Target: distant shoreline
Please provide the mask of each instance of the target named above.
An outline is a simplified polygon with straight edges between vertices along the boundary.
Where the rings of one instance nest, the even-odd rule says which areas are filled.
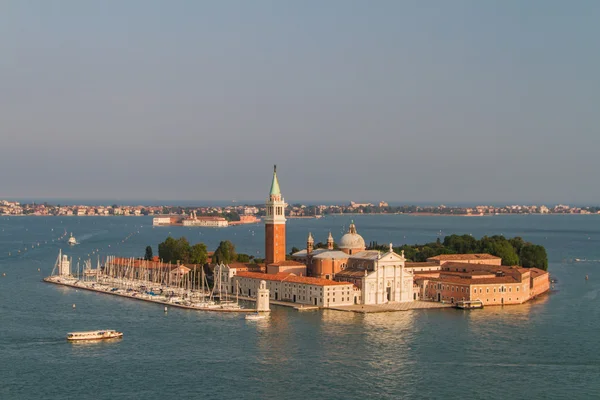
[[[586,214],[578,213],[511,213],[485,214],[448,214],[423,212],[423,213],[415,212],[417,213],[364,213],[322,214],[318,217],[310,216],[286,216],[286,219],[320,219],[330,217],[357,216],[380,215],[396,215],[417,216],[440,217],[448,216],[449,217],[481,217],[514,216],[537,215],[541,216],[548,215],[566,215],[589,216],[596,216],[600,215],[596,213],[590,213]],[[153,215],[82,215],[54,215],[50,214],[46,215],[34,214],[0,214],[0,218],[3,217],[54,217],[52,218],[63,217],[71,218],[78,217],[84,218],[91,217],[100,217],[104,218],[109,217],[147,217],[151,218],[161,216],[157,214]],[[247,225],[254,224],[254,222],[250,223],[240,224],[232,224],[235,225]],[[172,226],[179,225],[184,226],[181,224],[171,224]]]

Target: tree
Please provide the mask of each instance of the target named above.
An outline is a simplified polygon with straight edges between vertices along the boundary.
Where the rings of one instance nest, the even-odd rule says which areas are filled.
[[[290,255],[294,254],[295,253],[300,251],[301,250],[296,247],[292,247],[291,252],[290,250]]]
[[[535,267],[546,271],[548,267],[548,260],[546,251],[544,247],[538,245],[534,245],[530,243],[526,243],[521,249],[520,256],[521,265],[526,268]]]
[[[510,266],[519,265],[519,257],[514,248],[507,242],[497,243],[494,250],[491,254],[496,256],[502,258],[502,265]]]
[[[410,260],[415,261],[416,259],[417,250],[412,246],[406,245],[404,245],[399,248],[395,249],[395,253],[401,254],[402,251],[404,251],[404,255],[407,260]]]
[[[153,258],[153,253],[152,248],[151,246],[147,246],[145,250],[145,254],[144,259],[148,261],[151,261]]]
[[[251,258],[252,257],[247,254],[237,254],[236,259],[237,262],[245,263],[249,263]]]
[[[191,247],[188,241],[185,237],[180,237],[176,242],[176,249],[175,253],[176,259],[171,261],[184,263],[188,263],[190,261]]]
[[[165,262],[170,263],[174,259],[174,255],[176,244],[175,239],[170,236],[164,241],[158,244],[158,250],[159,258]]]
[[[228,264],[236,260],[235,246],[228,240],[224,241],[221,241],[213,256],[213,262],[217,264]]]
[[[233,211],[223,214],[223,217],[228,221],[240,221],[240,217],[238,213],[234,211]]]
[[[197,264],[204,265],[207,261],[208,257],[207,248],[204,243],[197,243],[191,247],[190,254],[190,258],[189,262],[193,264]]]
[[[515,251],[519,255],[522,248],[525,244],[524,240],[520,237],[516,237],[509,239],[509,242],[515,250]]]
[[[443,243],[445,247],[449,248],[458,253],[462,253],[462,254],[475,252],[479,246],[477,240],[471,236],[466,234],[461,236],[453,234],[444,238]]]
[[[184,263],[188,263],[190,259],[191,248],[188,241],[185,237],[180,237],[179,239],[175,239],[169,236],[165,241],[159,244],[158,248],[159,252],[159,256],[164,262],[173,263],[180,262]]]
[[[488,253],[501,258],[502,260],[502,265],[510,266],[519,264],[519,257],[514,248],[504,236],[499,235],[495,235],[491,237],[484,236],[480,241],[480,248],[479,252]]]

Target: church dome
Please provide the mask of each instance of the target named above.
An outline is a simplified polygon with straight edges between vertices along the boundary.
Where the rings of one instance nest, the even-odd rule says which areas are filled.
[[[347,233],[341,237],[339,244],[340,249],[359,249],[364,250],[366,246],[365,247],[365,242],[361,235],[356,232],[356,226],[352,222]]]

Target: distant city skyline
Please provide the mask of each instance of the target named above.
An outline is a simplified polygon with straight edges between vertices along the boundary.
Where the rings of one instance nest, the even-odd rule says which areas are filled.
[[[288,203],[330,203],[349,200],[409,204],[551,204],[592,205],[600,203],[599,156],[600,55],[596,38],[600,37],[600,3],[592,1],[420,2],[381,1],[376,3],[347,1],[267,2],[128,1],[84,2],[72,0],[54,2],[14,0],[0,5],[0,178],[0,199],[131,200],[209,202],[267,198],[273,164],[277,164],[282,193]]]

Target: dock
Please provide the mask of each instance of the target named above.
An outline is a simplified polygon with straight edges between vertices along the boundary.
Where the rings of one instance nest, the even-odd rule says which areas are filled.
[[[91,291],[104,294],[117,296],[137,300],[160,304],[165,306],[200,311],[215,312],[238,313],[253,313],[257,311],[254,309],[245,309],[241,308],[237,309],[202,307],[197,306],[173,303],[166,301],[146,297],[142,297],[138,291],[128,292],[132,294],[119,293],[115,291],[111,291],[111,287],[107,285],[102,285],[104,288],[98,288],[87,286],[80,281],[73,282],[73,283],[62,281],[53,277],[48,277],[43,279],[44,282],[79,289]]]
[[[397,303],[391,303],[375,305],[357,305],[330,307],[329,309],[340,311],[360,313],[377,313],[390,312],[407,311],[416,310],[453,308],[452,304],[430,301],[415,300],[417,301]]]

